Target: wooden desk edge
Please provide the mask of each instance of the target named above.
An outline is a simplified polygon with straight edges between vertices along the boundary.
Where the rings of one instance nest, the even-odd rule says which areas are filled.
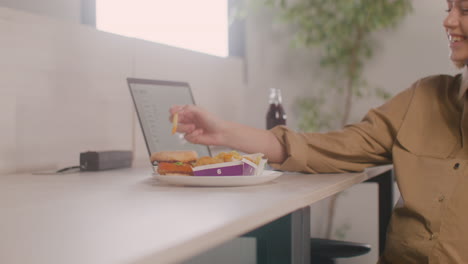
[[[393,165],[389,164],[391,165],[385,165],[373,167],[368,168],[364,170],[365,175],[366,173],[367,179],[370,179],[380,175],[389,171],[393,169]]]

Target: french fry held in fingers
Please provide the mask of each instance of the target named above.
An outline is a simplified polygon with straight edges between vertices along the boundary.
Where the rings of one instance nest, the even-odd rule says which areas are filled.
[[[178,113],[175,113],[173,117],[172,128],[172,134],[175,134],[177,130],[178,120]]]

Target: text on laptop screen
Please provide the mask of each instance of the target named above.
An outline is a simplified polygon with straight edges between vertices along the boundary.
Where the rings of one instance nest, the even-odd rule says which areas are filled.
[[[172,105],[179,105],[194,104],[193,97],[189,85],[185,83],[176,82],[158,81],[135,79],[128,79],[130,89],[135,105],[136,110],[145,139],[149,154],[159,151],[188,150],[194,150],[201,156],[209,156],[210,154],[207,146],[191,144],[184,139],[182,134],[171,134],[172,125],[169,120],[169,110]]]

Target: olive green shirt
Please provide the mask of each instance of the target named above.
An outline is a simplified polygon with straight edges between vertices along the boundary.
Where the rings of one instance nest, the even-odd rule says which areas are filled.
[[[466,97],[460,88],[462,81],[461,75],[453,76],[440,75],[428,77],[418,81],[409,88],[378,108],[370,110],[360,123],[349,125],[340,131],[325,133],[297,133],[283,126],[275,127],[272,131],[287,151],[287,159],[281,164],[271,164],[277,168],[289,171],[300,171],[310,173],[345,172],[361,171],[366,167],[393,163],[397,182],[401,195],[400,201],[395,206],[389,226],[385,250],[378,263],[388,263],[402,264],[413,263],[468,263],[468,111],[466,105]]]

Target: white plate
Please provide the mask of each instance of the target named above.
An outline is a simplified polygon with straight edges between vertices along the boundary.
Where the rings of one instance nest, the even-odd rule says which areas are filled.
[[[260,184],[268,182],[273,180],[277,178],[282,175],[282,172],[276,171],[264,171],[262,175],[258,176],[184,176],[170,175],[166,176],[154,174],[155,178],[162,182],[179,185],[192,186],[219,187],[240,186],[244,186]]]

